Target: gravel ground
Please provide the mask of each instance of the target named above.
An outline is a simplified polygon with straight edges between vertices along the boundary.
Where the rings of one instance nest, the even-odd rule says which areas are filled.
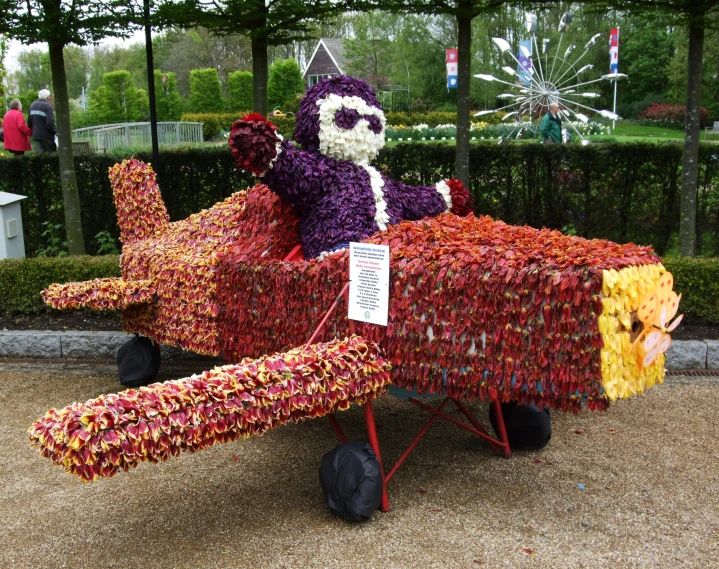
[[[336,444],[327,421],[314,421],[279,429],[260,438],[223,445],[159,465],[145,464],[128,473],[93,484],[83,484],[43,458],[28,442],[26,428],[48,409],[118,389],[114,376],[32,370],[0,372],[0,567],[5,568],[294,568],[303,567],[382,568],[398,567],[587,568],[719,568],[719,423],[716,408],[719,383],[708,379],[672,380],[641,397],[617,403],[607,413],[553,414],[553,441],[541,452],[515,452],[509,460],[496,457],[479,440],[449,424],[436,424],[389,485],[391,513],[378,513],[366,524],[348,524],[330,515],[322,498],[317,473],[322,454]],[[388,397],[376,402],[378,429],[385,458],[396,459],[424,420],[420,410]],[[364,433],[361,408],[338,415],[351,438]],[[486,405],[471,405],[479,417],[486,418]]]

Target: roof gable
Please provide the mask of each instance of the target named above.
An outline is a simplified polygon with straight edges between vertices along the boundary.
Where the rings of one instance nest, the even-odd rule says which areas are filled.
[[[345,74],[345,65],[343,39],[321,38],[318,42],[305,70],[304,76],[307,75],[321,49],[325,53],[320,55],[320,59],[325,59],[328,65],[330,60],[339,74]],[[330,59],[327,60],[327,55]]]

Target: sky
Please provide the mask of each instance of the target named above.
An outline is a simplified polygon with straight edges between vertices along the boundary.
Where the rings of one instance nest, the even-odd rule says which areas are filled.
[[[43,43],[39,43],[28,45],[24,45],[19,42],[13,40],[9,42],[9,48],[5,60],[5,66],[8,71],[15,71],[17,68],[17,60],[18,56],[22,51],[32,49],[42,49],[47,50],[47,44]],[[108,46],[144,42],[144,30],[138,30],[129,39],[115,38],[108,38],[98,43],[99,46]]]

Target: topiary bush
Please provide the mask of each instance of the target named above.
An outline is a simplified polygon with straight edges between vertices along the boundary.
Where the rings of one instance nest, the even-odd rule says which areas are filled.
[[[690,258],[664,258],[663,265],[673,274],[675,281],[674,290],[682,294],[680,310],[691,323],[698,323],[719,324],[719,258],[698,259]]]
[[[230,100],[229,109],[233,112],[242,111],[249,112],[253,105],[253,76],[251,72],[247,71],[236,71],[228,74],[228,84]]]
[[[94,257],[84,256],[44,258],[12,259],[0,260],[0,313],[33,313],[42,312],[47,309],[40,295],[40,291],[52,284],[120,276],[119,255],[111,255]]]
[[[190,73],[190,87],[189,110],[196,113],[221,113],[224,109],[224,105],[218,73],[216,69],[210,68],[211,69],[193,70]]]

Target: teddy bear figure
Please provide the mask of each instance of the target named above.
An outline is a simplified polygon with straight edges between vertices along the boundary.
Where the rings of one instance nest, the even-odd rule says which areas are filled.
[[[336,76],[319,82],[306,93],[296,117],[295,139],[303,146],[302,151],[276,133],[276,127],[259,114],[248,115],[235,122],[229,137],[229,144],[240,167],[261,178],[268,187],[295,209],[300,220],[300,237],[305,257],[310,258],[344,247],[351,241],[358,241],[403,220],[416,220],[449,212],[459,215],[467,215],[473,210],[470,193],[459,180],[442,181],[432,186],[412,186],[387,178],[369,164],[384,145],[385,116],[372,88],[366,82],[347,76]]]

